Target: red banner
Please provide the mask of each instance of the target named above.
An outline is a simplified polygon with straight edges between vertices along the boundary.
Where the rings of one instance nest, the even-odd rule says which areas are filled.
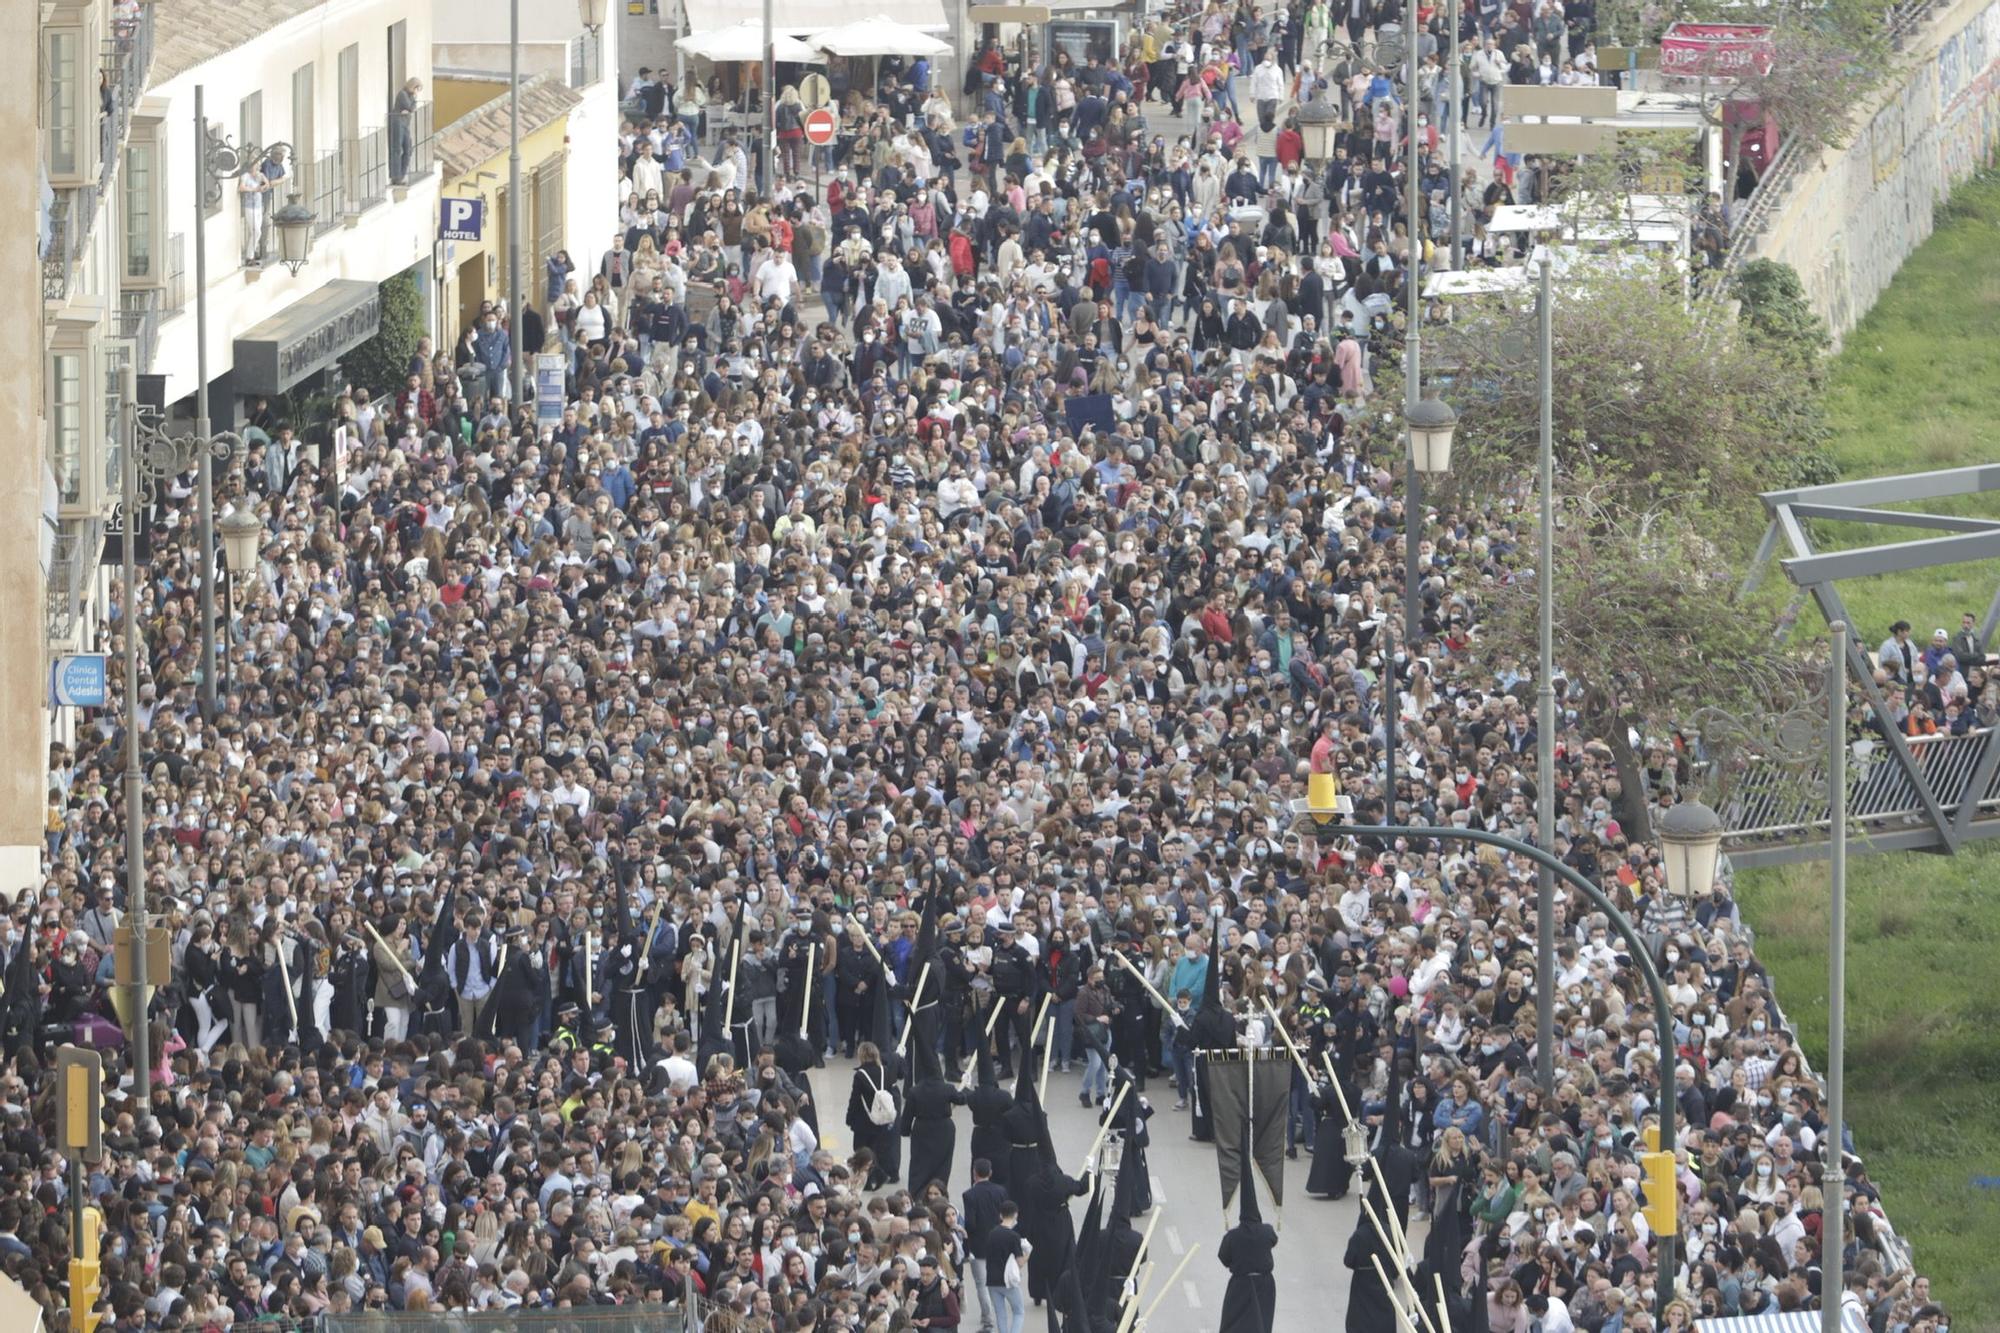
[[[1685,77],[1713,76],[1722,78],[1769,74],[1775,58],[1768,25],[1747,25],[1677,22],[1668,27],[1660,42],[1658,69],[1662,74]]]

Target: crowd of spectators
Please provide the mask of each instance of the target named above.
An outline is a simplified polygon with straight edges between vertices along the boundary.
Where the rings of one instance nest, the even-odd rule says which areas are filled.
[[[1399,356],[1401,284],[1431,251],[1399,221],[1398,74],[1362,60],[1394,13],[1210,6],[1150,22],[1121,57],[1028,70],[994,47],[950,97],[925,66],[885,60],[872,93],[846,91],[841,141],[817,164],[788,147],[771,197],[758,197],[745,144],[706,127],[704,101],[643,80],[624,136],[624,230],[557,256],[526,309],[493,308],[446,353],[422,347],[403,384],[349,385],[322,419],[262,421],[226,490],[251,493],[265,527],[260,566],[235,577],[221,708],[202,714],[189,485],[171,488],[138,588],[113,587],[109,633],[140,633],[146,880],[175,961],[152,1003],[153,1099],[137,1100],[106,990],[126,891],[122,713],[101,709],[53,753],[46,878],[5,914],[7,1062],[0,1079],[0,1268],[59,1310],[69,1181],[52,1141],[52,1047],[85,1036],[108,1051],[107,1158],[84,1181],[106,1219],[104,1303],[122,1333],[382,1309],[485,1311],[694,1299],[731,1330],[952,1328],[968,1256],[953,1182],[894,1181],[778,1057],[801,1012],[817,1059],[867,1039],[868,986],[905,984],[918,897],[944,895],[968,966],[943,1027],[955,1065],[979,1037],[964,1019],[1000,985],[1053,993],[1058,1064],[1100,1095],[1117,1019],[1119,1063],[1186,1088],[1188,1053],[1108,956],[1120,949],[1177,1008],[1199,1001],[1212,907],[1222,906],[1224,998],[1250,1022],[1266,999],[1379,1110],[1400,1065],[1430,1218],[1457,1218],[1466,1281],[1492,1294],[1491,1326],[1646,1333],[1656,1247],[1637,1206],[1635,1154],[1667,1062],[1682,1124],[1681,1322],[1811,1304],[1822,1244],[1839,1235],[1875,1333],[1943,1330],[1857,1159],[1838,1206],[1816,1184],[1833,1131],[1724,882],[1688,902],[1664,894],[1659,849],[1639,830],[1691,777],[1670,737],[1624,772],[1604,740],[1564,726],[1554,774],[1534,774],[1533,681],[1478,651],[1482,616],[1522,581],[1523,516],[1509,504],[1425,512],[1418,586],[1404,589],[1396,434],[1371,398],[1373,373]],[[1532,866],[1451,845],[1300,840],[1288,812],[1311,764],[1337,773],[1361,816],[1384,818],[1384,722],[1398,716],[1393,819],[1532,835],[1536,782],[1557,784],[1557,851],[1639,921],[1672,988],[1677,1049],[1660,1052],[1638,976],[1599,917],[1559,906],[1557,1093],[1533,1086]],[[1468,40],[1522,26],[1557,68],[1590,50],[1589,3],[1463,7]],[[514,343],[570,353],[569,404],[554,424],[507,400]],[[1334,98],[1352,127],[1330,163],[1303,160],[1295,104]],[[731,977],[765,1050],[715,1056],[715,1000]],[[1418,600],[1419,640],[1398,631],[1405,596]]]

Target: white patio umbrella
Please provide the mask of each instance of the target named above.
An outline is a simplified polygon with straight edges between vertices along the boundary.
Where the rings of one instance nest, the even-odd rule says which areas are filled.
[[[764,34],[761,22],[746,21],[731,26],[678,39],[675,44],[680,51],[721,63],[762,61]],[[788,63],[821,63],[822,57],[817,49],[793,36],[775,31],[772,36],[774,59]]]
[[[816,33],[810,37],[809,44],[818,49],[844,56],[886,55],[937,56],[950,50],[949,44],[913,26],[879,15]]]

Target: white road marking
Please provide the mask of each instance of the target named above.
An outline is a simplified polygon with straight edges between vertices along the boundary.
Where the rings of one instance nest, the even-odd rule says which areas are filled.
[[[1202,1308],[1202,1302],[1197,1284],[1191,1280],[1183,1280],[1183,1288],[1188,1308],[1197,1309]]]
[[[1149,1173],[1149,1179],[1154,1200],[1156,1206],[1166,1202],[1167,1197],[1161,1183],[1160,1177],[1155,1173]]]
[[[1176,1257],[1186,1254],[1186,1250],[1176,1227],[1169,1226],[1164,1228],[1169,1247]]]

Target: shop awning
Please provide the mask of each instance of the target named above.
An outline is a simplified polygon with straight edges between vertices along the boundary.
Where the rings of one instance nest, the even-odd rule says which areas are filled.
[[[328,282],[234,339],[234,383],[238,392],[271,394],[286,391],[306,376],[329,366],[342,354],[377,333],[380,321],[379,289],[377,283],[342,279]]]
[[[842,0],[773,0],[773,31],[801,38],[855,21],[857,5]],[[742,23],[762,25],[762,0],[700,0],[683,4],[687,20],[684,32],[702,34]],[[888,19],[931,33],[947,33],[950,29],[941,0],[868,0],[866,13],[877,13]]]
[[[1792,1311],[1734,1318],[1701,1318],[1694,1324],[1694,1333],[1820,1333],[1822,1314],[1818,1311]],[[1842,1326],[1846,1333],[1867,1333],[1866,1326],[1852,1308],[1843,1310]]]

